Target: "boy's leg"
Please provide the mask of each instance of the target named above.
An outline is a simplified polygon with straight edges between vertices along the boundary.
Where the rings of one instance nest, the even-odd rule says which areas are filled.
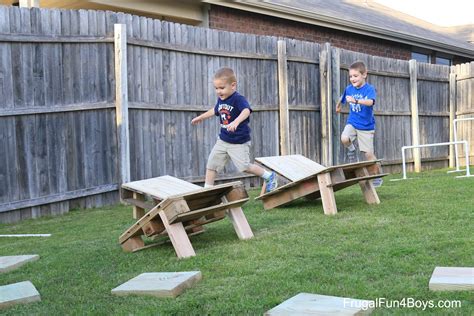
[[[270,192],[276,189],[278,185],[278,177],[275,172],[272,172],[268,171],[261,167],[255,164],[250,164],[248,168],[244,171],[258,176],[265,180],[265,192]]]
[[[366,160],[376,160],[377,158],[374,153],[374,135],[375,131],[362,131],[358,130],[357,136],[359,140],[360,150],[364,153]],[[370,174],[382,173],[381,167],[378,163],[368,168]],[[380,187],[383,182],[383,178],[375,178],[373,182],[374,187]]]
[[[277,176],[274,172],[270,172],[257,165],[250,163],[250,142],[242,144],[231,144],[228,149],[228,153],[231,159],[237,168],[241,172],[245,172],[250,173],[263,178],[266,184],[266,192],[274,190],[277,186]]]
[[[217,173],[217,171],[209,169],[206,169],[205,182],[204,187],[210,187],[214,185],[215,180]]]
[[[357,162],[357,156],[356,149],[353,143],[357,135],[357,132],[353,126],[349,124],[347,124],[344,129],[341,135],[341,141],[344,146],[347,150],[347,161],[348,163],[352,163]]]
[[[204,187],[208,187],[213,186],[218,170],[221,170],[226,164],[228,159],[228,155],[225,146],[225,142],[218,140],[214,146],[209,156],[206,168],[206,174],[205,183]]]

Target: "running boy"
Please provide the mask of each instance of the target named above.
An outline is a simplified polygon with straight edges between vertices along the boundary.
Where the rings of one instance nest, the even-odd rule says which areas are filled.
[[[219,138],[213,148],[209,156],[206,168],[205,187],[213,186],[218,171],[224,168],[229,158],[231,159],[239,171],[247,172],[263,178],[266,184],[266,193],[274,190],[277,186],[277,177],[275,173],[267,171],[259,166],[250,162],[250,138],[249,117],[252,111],[248,102],[245,98],[236,91],[237,87],[237,80],[232,68],[221,68],[214,75],[213,82],[218,99],[215,106],[204,113],[194,118],[191,123],[195,125],[212,116],[218,116],[220,120],[220,131]]]
[[[352,163],[357,161],[357,156],[355,147],[353,143],[357,137],[360,150],[364,153],[367,160],[375,160],[374,147],[375,121],[373,113],[373,108],[376,98],[376,91],[372,85],[366,83],[367,73],[366,65],[361,61],[356,61],[349,68],[349,78],[351,84],[347,86],[341,98],[336,106],[336,112],[341,112],[342,104],[349,103],[350,110],[348,120],[340,138],[347,151],[348,162]],[[382,184],[382,179],[378,178],[373,180],[373,185],[377,187]]]

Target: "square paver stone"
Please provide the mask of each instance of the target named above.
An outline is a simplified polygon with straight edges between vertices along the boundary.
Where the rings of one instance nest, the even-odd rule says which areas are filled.
[[[436,267],[433,273],[429,282],[429,289],[433,291],[451,291],[470,290],[474,290],[474,268],[468,267]]]
[[[181,294],[186,288],[190,288],[192,286],[198,281],[202,279],[202,275],[200,271],[190,271],[188,272],[169,272],[147,273],[143,273],[112,290],[112,294],[121,296],[130,295],[147,295],[159,297],[175,297]]]
[[[1,256],[0,259],[0,273],[3,273],[11,271],[16,269],[20,267],[28,262],[36,261],[40,258],[39,255],[20,255],[16,256]]]
[[[0,309],[8,307],[13,305],[33,302],[42,300],[39,293],[34,286],[30,281],[21,282],[2,286],[0,286]]]
[[[369,315],[373,310],[375,305],[374,301],[331,296],[306,293],[300,293],[295,296],[287,300],[265,313],[265,315],[273,316],[294,315]]]

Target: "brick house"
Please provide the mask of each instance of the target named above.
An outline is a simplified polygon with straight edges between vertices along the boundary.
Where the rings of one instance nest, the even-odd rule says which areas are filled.
[[[438,26],[415,18],[379,4],[371,0],[324,1],[320,0],[272,0],[264,1],[160,0],[152,1],[142,0],[132,1],[118,0],[72,1],[40,0],[41,7],[79,9],[92,9],[121,11],[176,22],[235,32],[250,33],[261,35],[280,36],[321,43],[329,42],[333,46],[373,55],[407,60],[415,59],[421,62],[435,63],[449,65],[468,62],[474,59],[474,45],[472,40],[474,25],[468,25],[449,28]],[[19,4],[17,0],[0,0],[4,4]]]

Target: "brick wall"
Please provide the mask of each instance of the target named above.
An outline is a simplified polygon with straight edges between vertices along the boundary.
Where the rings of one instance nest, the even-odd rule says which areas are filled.
[[[209,27],[211,28],[235,32],[250,33],[259,35],[282,36],[296,39],[321,43],[329,42],[332,46],[374,55],[398,59],[409,60],[411,56],[411,46],[403,44],[346,32],[334,30],[327,28],[279,18],[228,8],[217,6],[211,6],[209,14]]]

